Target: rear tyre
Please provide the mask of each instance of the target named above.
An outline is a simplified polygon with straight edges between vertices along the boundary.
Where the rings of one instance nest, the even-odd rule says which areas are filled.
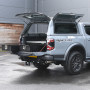
[[[46,69],[47,69],[47,66],[48,68],[50,64],[48,64],[44,62],[40,63],[41,62],[33,62],[33,65],[37,68],[41,70]]]
[[[78,74],[82,71],[84,58],[83,59],[83,55],[80,53],[81,52],[75,51],[71,53],[70,54],[64,65],[64,67],[67,72],[68,73],[74,75]]]

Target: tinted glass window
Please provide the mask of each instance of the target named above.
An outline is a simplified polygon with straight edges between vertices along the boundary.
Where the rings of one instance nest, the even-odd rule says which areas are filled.
[[[31,33],[47,33],[48,28],[48,24],[32,24],[28,31],[29,35]],[[37,30],[34,29],[36,29],[37,27]],[[36,28],[35,27],[36,25]]]
[[[74,24],[69,24],[65,23],[67,24],[63,23],[65,24],[59,23],[60,24],[56,23],[55,26],[55,33],[58,34],[76,34],[77,32],[76,25]]]
[[[85,26],[85,30],[88,35],[90,35],[90,26]]]

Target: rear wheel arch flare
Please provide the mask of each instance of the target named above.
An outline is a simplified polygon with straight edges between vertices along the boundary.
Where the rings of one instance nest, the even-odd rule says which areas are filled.
[[[84,61],[86,57],[86,51],[83,45],[76,43],[78,44],[74,44],[70,46],[69,47],[66,51],[65,54],[65,58],[64,59],[66,60],[70,53],[74,51],[78,51],[82,54],[84,55]]]

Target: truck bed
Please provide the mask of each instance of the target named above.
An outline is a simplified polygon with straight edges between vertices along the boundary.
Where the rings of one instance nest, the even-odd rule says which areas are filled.
[[[32,52],[45,52],[46,50],[46,41],[47,35],[44,33],[39,34],[41,33],[37,34],[30,34],[26,36],[22,37],[21,42],[22,46],[21,44],[20,49],[21,51]],[[27,45],[25,47],[25,49],[23,49],[23,45]]]

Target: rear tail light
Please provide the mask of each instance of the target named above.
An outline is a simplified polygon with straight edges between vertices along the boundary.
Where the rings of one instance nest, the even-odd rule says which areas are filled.
[[[50,39],[48,40],[47,41],[47,50],[51,51],[52,50],[54,49],[54,39]]]

